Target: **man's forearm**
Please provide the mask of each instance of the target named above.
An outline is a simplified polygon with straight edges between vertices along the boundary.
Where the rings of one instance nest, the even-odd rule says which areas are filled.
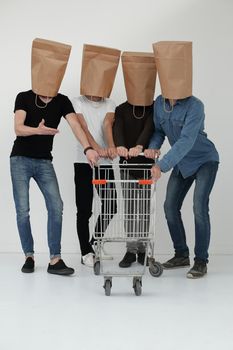
[[[79,123],[75,123],[77,124],[72,128],[72,130],[75,136],[80,143],[83,147],[85,150],[85,148],[90,146],[90,145],[92,146],[87,137],[84,131]]]
[[[115,144],[113,138],[112,125],[108,124],[106,125],[104,125],[104,134],[106,142],[108,147],[115,147]]]
[[[98,149],[100,146],[97,144],[89,130],[85,128],[86,129],[82,129],[84,132],[88,141],[92,148],[93,147],[94,149]]]
[[[39,127],[34,128],[36,127],[31,127],[23,125],[22,125],[15,127],[15,132],[16,136],[26,136],[24,137],[28,136],[39,135],[38,128]]]

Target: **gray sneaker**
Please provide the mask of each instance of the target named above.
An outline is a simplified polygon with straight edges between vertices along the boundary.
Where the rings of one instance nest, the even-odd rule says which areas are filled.
[[[206,262],[202,261],[195,261],[194,266],[189,270],[187,274],[187,278],[195,279],[203,277],[207,272],[207,266]]]
[[[174,257],[162,264],[163,268],[165,269],[169,269],[182,268],[190,266],[190,262],[189,257],[182,257],[174,256]]]

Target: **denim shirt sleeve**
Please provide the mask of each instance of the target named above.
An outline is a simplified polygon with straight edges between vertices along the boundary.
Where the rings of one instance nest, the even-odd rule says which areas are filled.
[[[153,117],[154,123],[155,128],[151,138],[150,141],[148,148],[151,149],[160,149],[164,141],[166,135],[165,134],[161,127],[159,122],[157,122],[158,120],[158,116],[156,112],[156,102],[155,100],[154,107],[154,113]]]
[[[163,157],[157,164],[158,164],[162,172],[167,172],[178,164],[186,155],[192,148],[197,138],[200,131],[203,127],[204,119],[204,107],[201,101],[196,101],[191,104],[187,113],[183,127],[179,138],[167,153]]]

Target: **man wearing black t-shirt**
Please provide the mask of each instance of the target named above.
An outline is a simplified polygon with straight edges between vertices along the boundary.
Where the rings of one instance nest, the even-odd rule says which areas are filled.
[[[11,175],[13,187],[13,192],[17,216],[17,223],[22,246],[26,259],[25,263],[22,268],[22,272],[34,272],[34,246],[29,217],[29,184],[31,177],[35,180],[41,191],[45,199],[48,215],[48,224],[47,228],[49,249],[50,253],[50,261],[47,271],[54,274],[67,275],[74,273],[74,269],[67,267],[61,258],[61,237],[63,204],[60,194],[56,175],[52,163],[52,157],[51,153],[53,144],[53,138],[58,132],[57,128],[60,122],[62,116],[66,119],[75,135],[84,148],[84,152],[91,165],[95,164],[98,158],[97,153],[91,148],[87,139],[78,121],[71,103],[68,97],[59,93],[54,97],[50,98],[37,95],[31,90],[17,94],[15,105],[15,132],[17,136],[10,157]]]

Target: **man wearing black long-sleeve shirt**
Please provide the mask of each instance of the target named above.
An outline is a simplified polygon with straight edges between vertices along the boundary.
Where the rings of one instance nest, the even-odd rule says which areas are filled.
[[[156,70],[152,54],[144,53],[137,53],[125,52],[122,56],[122,63],[127,97],[127,101],[116,108],[115,113],[115,120],[113,128],[113,136],[121,164],[126,160],[131,164],[138,164],[128,171],[125,165],[121,165],[122,191],[125,201],[125,229],[127,233],[127,237],[135,237],[135,232],[148,232],[149,228],[148,213],[142,225],[138,226],[135,220],[136,210],[141,211],[139,207],[146,209],[149,213],[150,207],[150,185],[145,191],[143,198],[138,198],[141,192],[137,182],[130,182],[124,187],[125,176],[127,175],[127,180],[144,178],[148,171],[144,172],[145,167],[148,163],[148,169],[151,169],[152,160],[139,155],[148,147],[149,141],[154,129],[153,122],[153,101],[155,84]],[[119,264],[120,267],[130,267],[133,262],[137,261],[144,265],[145,257],[145,246],[142,240],[129,240],[127,242],[127,251],[123,259]]]

